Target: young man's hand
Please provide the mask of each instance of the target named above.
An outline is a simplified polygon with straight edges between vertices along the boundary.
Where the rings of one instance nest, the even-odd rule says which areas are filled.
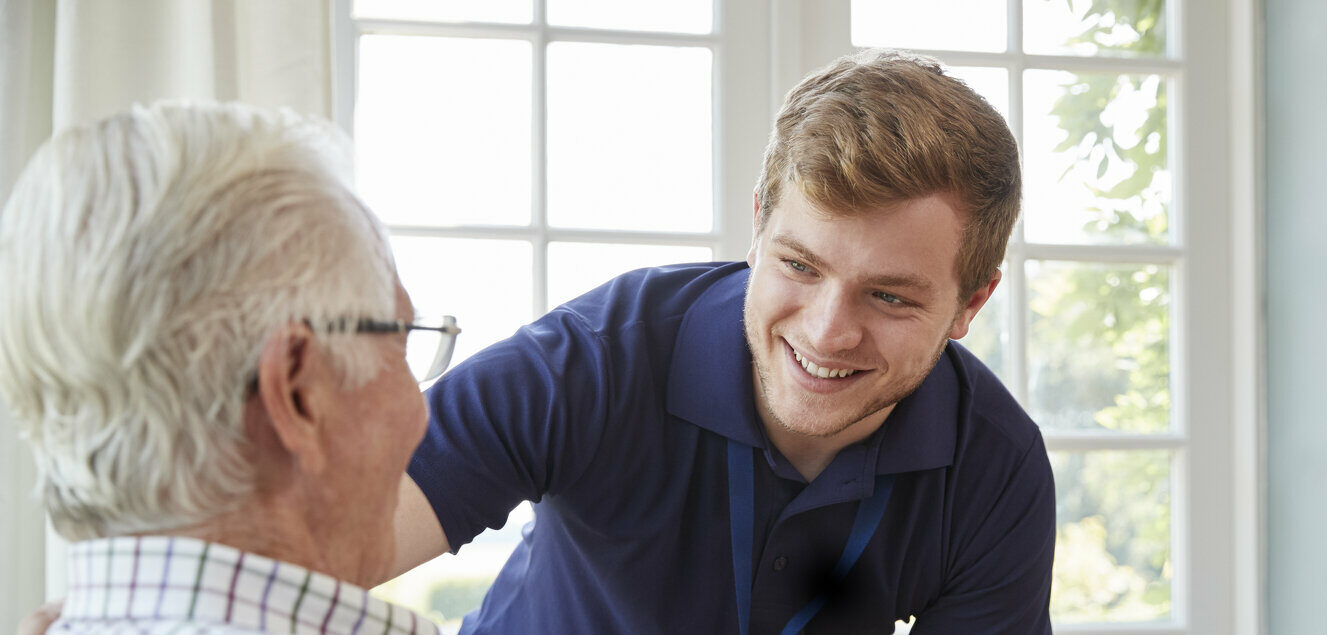
[[[51,624],[60,617],[64,600],[58,600],[46,604],[40,607],[20,621],[17,628],[16,635],[44,635]]]

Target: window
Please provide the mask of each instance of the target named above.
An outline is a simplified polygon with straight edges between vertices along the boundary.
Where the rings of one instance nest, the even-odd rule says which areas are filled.
[[[1012,25],[1006,0],[915,3],[853,1],[851,37],[854,45],[892,45],[934,51],[1004,113],[1019,139],[1025,162],[1024,217],[1011,240],[1003,284],[992,308],[981,315],[968,345],[992,366],[1044,431],[1056,477],[1058,530],[1052,616],[1057,624],[1140,622],[1175,623],[1175,587],[1186,582],[1174,562],[1184,538],[1174,533],[1181,463],[1188,445],[1174,400],[1175,351],[1186,343],[1171,319],[1186,281],[1178,268],[1186,253],[1184,236],[1172,230],[1185,211],[1175,204],[1172,182],[1183,153],[1173,151],[1177,113],[1171,103],[1183,62],[1173,47],[1166,1],[1128,3],[1046,0],[1021,0],[1021,20]],[[970,22],[942,19],[961,11],[974,17]]]
[[[1259,568],[1257,496],[1239,483],[1258,480],[1257,460],[1232,440],[1256,438],[1256,370],[1230,372],[1236,360],[1256,360],[1256,317],[1228,299],[1257,299],[1241,270],[1255,265],[1230,228],[1256,225],[1251,162],[1228,159],[1254,139],[1251,108],[1236,99],[1236,90],[1256,87],[1237,56],[1254,57],[1252,38],[1224,41],[1238,15],[1253,15],[1247,0],[1199,8],[1183,0],[721,0],[666,3],[550,0],[456,3],[390,0],[341,0],[339,76],[356,78],[339,91],[338,111],[359,145],[360,186],[369,204],[389,221],[403,277],[422,310],[457,314],[465,328],[457,360],[621,270],[670,261],[742,258],[750,237],[751,192],[774,108],[800,76],[859,46],[910,48],[939,58],[1005,115],[1023,150],[1025,213],[1011,241],[1003,282],[963,343],[987,361],[1043,428],[1057,478],[1059,529],[1052,610],[1058,633],[1223,633],[1257,624]],[[396,598],[456,618],[477,604],[530,512],[518,507],[506,528],[416,572],[428,585],[395,584]],[[432,272],[460,266],[469,273],[444,288]],[[644,68],[659,82],[636,85],[632,70]]]
[[[388,224],[402,281],[422,314],[456,314],[463,329],[453,365],[552,308],[627,270],[660,264],[742,258],[749,244],[753,189],[770,120],[767,71],[760,54],[768,35],[749,26],[766,20],[757,1],[688,0],[671,3],[569,0],[518,0],[442,3],[406,0],[343,0],[337,4],[338,76],[352,79],[338,88],[337,118],[356,138],[357,187],[368,205]],[[446,555],[377,590],[399,602],[430,612],[453,627],[478,604],[533,514],[527,504],[514,509],[504,529],[483,533],[456,556]]]
[[[1006,116],[1024,154],[1024,215],[1011,240],[1002,283],[964,342],[994,369],[1042,428],[1056,475],[1058,528],[1052,613],[1058,631],[1203,633],[1229,625],[1206,611],[1229,601],[1233,566],[1227,530],[1235,503],[1227,476],[1213,481],[1204,476],[1226,469],[1230,414],[1219,410],[1225,397],[1201,383],[1230,361],[1228,312],[1219,271],[1195,265],[1227,258],[1223,228],[1234,214],[1228,202],[1209,198],[1228,168],[1204,153],[1203,136],[1228,134],[1206,128],[1221,101],[1226,59],[1207,45],[1199,25],[1210,24],[1181,0],[941,0],[923,3],[894,0],[844,0],[826,8],[841,19],[802,31],[803,38],[826,50],[871,46],[908,48],[938,57]]]

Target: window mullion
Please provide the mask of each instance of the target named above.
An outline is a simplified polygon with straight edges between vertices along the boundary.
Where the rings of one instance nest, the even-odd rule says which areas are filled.
[[[532,241],[532,315],[541,315],[546,311],[548,303],[548,275],[547,152],[547,49],[549,38],[549,29],[547,22],[546,0],[534,0],[534,22],[535,28],[532,46],[533,59],[532,80],[532,156],[531,221],[534,234]]]
[[[330,22],[332,54],[333,58],[331,119],[353,137],[353,113],[357,89],[358,74],[357,67],[359,35],[356,24],[351,15],[350,0],[333,0],[333,8]]]
[[[775,93],[781,94],[790,87],[775,87],[771,54],[773,37],[769,26],[774,17],[775,7],[761,0],[717,0],[715,5],[719,13],[714,24],[718,40],[714,50],[714,69],[712,122],[715,254],[717,260],[744,258],[750,245],[753,208],[752,192],[762,165],[763,152],[773,119],[773,111],[769,107]]]
[[[1008,352],[1006,356],[1006,376],[1012,380],[1013,385],[1008,387],[1020,404],[1028,404],[1027,346],[1029,319],[1027,303],[1026,258],[1022,244],[1013,243],[1007,253],[1007,268],[1005,279],[1008,289],[1008,298],[1007,316],[1009,333]]]
[[[1022,0],[1007,0],[1007,51],[1010,53],[1019,54],[1023,49]]]
[[[1008,352],[1005,356],[1005,375],[1012,380],[1013,385],[1008,387],[1021,404],[1029,404],[1029,387],[1027,355],[1028,330],[1030,323],[1027,299],[1026,261],[1027,253],[1024,232],[1024,219],[1019,219],[1010,238],[1011,247],[1007,252],[1007,279],[1009,298],[1006,315],[1009,332]],[[1024,138],[1023,69],[1022,43],[1023,39],[1021,0],[1008,0],[1007,9],[1008,50],[1005,55],[1008,62],[1008,124],[1014,137],[1020,148],[1025,147]]]

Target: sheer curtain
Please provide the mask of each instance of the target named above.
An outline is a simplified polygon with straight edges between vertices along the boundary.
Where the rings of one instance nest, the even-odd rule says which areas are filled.
[[[236,100],[267,106],[282,106],[330,118],[332,106],[331,6],[328,0],[114,0],[3,0],[0,4],[0,200],[5,199],[29,156],[53,130],[125,109],[132,104],[166,98]],[[0,572],[0,632],[6,631],[47,596],[63,597],[65,581],[63,543],[45,531],[42,510],[31,494],[34,477],[29,453],[4,409],[0,406],[0,518]]]

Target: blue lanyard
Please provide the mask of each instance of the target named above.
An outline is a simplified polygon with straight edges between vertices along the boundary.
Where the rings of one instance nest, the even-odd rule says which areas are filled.
[[[740,634],[745,635],[749,632],[754,526],[754,460],[752,448],[728,439],[729,506],[733,565]],[[878,476],[873,496],[861,502],[844,550],[831,575],[826,586],[832,588],[841,582],[861,555],[881,521],[892,490],[893,475]],[[780,635],[794,635],[804,628],[825,604],[828,598],[823,591],[791,618]]]

